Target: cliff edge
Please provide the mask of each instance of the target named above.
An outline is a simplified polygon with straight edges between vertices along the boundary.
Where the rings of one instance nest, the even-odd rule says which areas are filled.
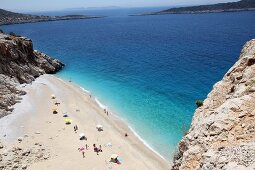
[[[222,80],[215,84],[212,90],[204,101],[202,106],[196,109],[193,118],[191,126],[188,132],[179,143],[178,154],[175,155],[173,169],[207,169],[239,169],[255,169],[255,38],[245,44],[241,52],[239,60],[230,69],[225,75]]]
[[[22,37],[0,33],[0,118],[11,113],[13,109],[11,106],[20,101],[20,96],[26,93],[20,89],[20,84],[26,83],[30,83],[38,77],[43,74],[53,74],[60,70],[65,65],[58,60],[53,59],[46,55],[33,49],[33,45],[31,40],[24,37]]]

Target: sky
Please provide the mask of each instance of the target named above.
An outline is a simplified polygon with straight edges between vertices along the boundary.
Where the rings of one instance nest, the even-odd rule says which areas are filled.
[[[109,7],[113,6],[118,7],[152,7],[167,6],[171,7],[172,6],[179,6],[183,5],[185,6],[189,5],[206,4],[210,4],[222,2],[238,1],[236,0],[0,0],[0,8],[9,10],[20,11],[45,11],[60,10],[72,8],[80,8],[85,7],[83,8],[94,7]]]

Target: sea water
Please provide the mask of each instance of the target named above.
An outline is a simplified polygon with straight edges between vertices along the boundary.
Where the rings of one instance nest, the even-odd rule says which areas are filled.
[[[48,22],[15,25],[1,26],[4,31],[12,31],[32,39],[34,43],[34,48],[39,50],[59,59],[65,63],[66,67],[57,75],[67,80],[71,80],[90,92],[95,97],[102,107],[106,107],[124,120],[146,144],[165,158],[171,160],[176,149],[177,144],[189,127],[196,107],[195,99],[205,99],[215,83],[220,80],[227,71],[237,60],[241,49],[245,42],[255,37],[255,12],[237,12],[235,13],[188,14],[133,17],[125,15],[118,15],[97,19]]]

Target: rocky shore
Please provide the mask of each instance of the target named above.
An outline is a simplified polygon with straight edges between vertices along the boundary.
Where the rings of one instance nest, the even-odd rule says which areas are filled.
[[[67,20],[84,19],[90,19],[97,18],[101,18],[103,17],[92,16],[74,15],[68,15],[66,16],[57,16],[53,17],[47,16],[38,16],[24,17],[20,17],[16,18],[10,17],[0,18],[0,25],[4,25],[19,24],[29,23],[42,22],[56,21],[63,20]]]
[[[77,15],[53,16],[35,15],[34,15],[18,13],[13,12],[2,9],[0,9],[0,25],[20,24],[26,23],[43,22],[53,21],[64,20],[85,19],[100,18],[102,17],[93,16]]]
[[[255,38],[245,44],[241,52],[239,60],[234,65],[225,75],[221,81],[215,84],[212,90],[204,101],[202,106],[197,109],[194,114],[191,126],[188,132],[179,143],[179,150],[174,159],[173,170],[182,169],[230,169],[255,169]]]
[[[13,109],[12,106],[21,100],[20,96],[27,93],[21,90],[21,84],[30,83],[38,77],[43,74],[53,74],[60,70],[64,66],[61,62],[33,49],[33,45],[31,40],[23,37],[12,36],[6,34],[0,33],[0,118],[7,115],[11,113]]]
[[[254,11],[255,9],[255,1],[253,0],[239,0],[241,1],[233,2],[221,3],[206,5],[191,6],[183,7],[179,7],[167,9],[162,11],[146,13],[142,14],[132,15],[130,16],[136,16],[155,15],[175,14],[196,14],[211,13],[230,12],[252,11]]]

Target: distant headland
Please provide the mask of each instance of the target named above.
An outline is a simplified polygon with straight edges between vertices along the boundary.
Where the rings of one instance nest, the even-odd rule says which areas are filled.
[[[145,14],[130,15],[133,16],[154,15],[173,14],[185,14],[204,13],[208,13],[227,12],[231,12],[248,11],[255,10],[255,0],[243,0],[236,2],[220,3],[209,5],[203,5],[186,7],[172,8],[165,10],[157,12],[143,13]]]
[[[101,18],[102,17],[94,16],[76,15],[55,16],[48,16],[40,15],[42,16],[26,14],[17,13],[9,11],[2,9],[0,9],[0,25],[20,24],[25,23],[42,22],[51,21],[64,20],[83,19]]]

